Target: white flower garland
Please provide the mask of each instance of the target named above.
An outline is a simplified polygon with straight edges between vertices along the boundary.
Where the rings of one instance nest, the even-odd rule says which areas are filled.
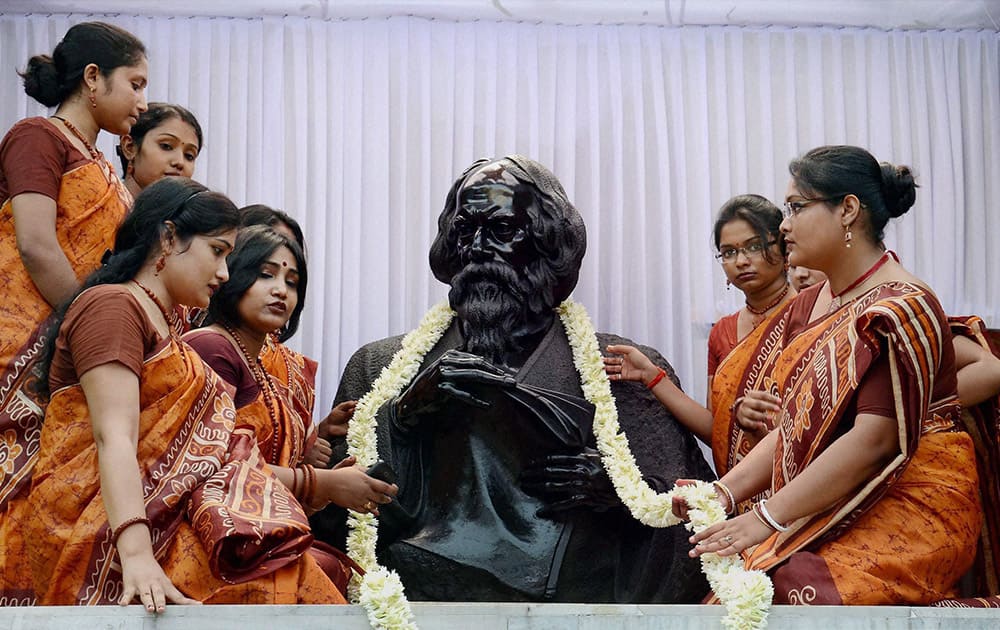
[[[618,495],[633,516],[645,525],[658,528],[671,526],[682,522],[672,514],[672,500],[675,495],[684,499],[690,507],[688,529],[697,532],[727,518],[711,484],[703,482],[677,487],[666,493],[656,493],[644,480],[618,422],[618,414],[592,324],[583,306],[568,300],[559,306],[558,312],[568,337],[585,398],[595,406],[593,429],[603,464]],[[404,337],[401,348],[358,404],[350,424],[347,438],[350,454],[356,457],[360,465],[367,466],[377,461],[376,414],[379,408],[397,396],[415,377],[425,356],[443,336],[455,314],[446,303],[440,303],[427,312],[419,327]],[[359,584],[355,576],[351,583],[351,598],[366,608],[371,625],[375,628],[412,629],[417,628],[397,574],[378,565],[376,560],[377,526],[373,515],[349,512],[348,554],[367,572]],[[703,570],[713,590],[727,608],[723,626],[736,630],[765,628],[773,591],[771,580],[761,571],[746,571],[739,556],[723,557],[710,553],[701,556]]]
[[[675,495],[685,500],[689,508],[687,529],[698,532],[727,518],[711,483],[700,482],[687,486],[678,486],[666,493],[657,493],[644,480],[619,424],[617,411],[593,327],[585,308],[568,299],[558,309],[573,352],[574,363],[580,375],[584,396],[595,408],[593,429],[602,461],[619,497],[635,518],[647,526],[660,528],[675,525],[681,522],[672,512],[672,500]],[[773,587],[769,577],[761,571],[744,569],[740,556],[721,557],[713,553],[701,554],[702,569],[713,591],[727,608],[727,615],[722,622],[725,627],[739,630],[765,628],[768,612],[773,596]]]
[[[445,302],[432,307],[424,317],[419,327],[404,337],[401,347],[373,384],[371,390],[360,399],[349,425],[347,439],[349,454],[357,457],[357,463],[366,468],[378,460],[376,424],[376,413],[385,403],[395,398],[416,376],[424,357],[440,339],[450,324],[454,314]],[[366,571],[360,582],[355,574],[349,585],[351,600],[365,607],[372,628],[416,630],[416,625],[400,579],[396,573],[378,565],[376,557],[377,525],[373,514],[349,511],[347,545],[348,555]]]

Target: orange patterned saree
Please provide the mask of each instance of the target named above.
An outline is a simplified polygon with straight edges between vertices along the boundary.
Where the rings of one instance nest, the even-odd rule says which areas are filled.
[[[6,292],[0,303],[0,514],[5,509],[8,501],[27,489],[30,481],[32,466],[38,451],[44,403],[32,383],[36,380],[33,369],[45,341],[44,323],[53,310],[39,292],[20,258],[10,200],[0,205],[0,281]],[[61,247],[78,278],[83,278],[98,267],[105,251],[113,246],[116,231],[131,204],[131,197],[107,162],[92,161],[63,174],[57,203],[56,234]]]
[[[344,599],[311,557],[304,553],[312,541],[307,519],[298,503],[261,460],[251,428],[237,425],[229,387],[185,343],[169,340],[146,360],[140,379],[140,412],[137,456],[155,556],[174,585],[185,594],[208,603],[344,603]],[[122,591],[122,573],[101,496],[97,452],[83,390],[78,384],[54,392],[46,412],[32,489],[26,500],[14,503],[6,529],[23,538],[39,604],[115,604]]]
[[[273,465],[294,468],[301,464],[318,437],[317,427],[311,421],[315,395],[315,378],[317,363],[301,354],[290,349],[268,336],[260,357],[264,368],[269,375],[277,393],[272,415],[267,412],[268,402],[261,393],[255,400],[237,411],[239,421],[253,426],[262,450]],[[319,562],[324,571],[342,593],[347,593],[347,585],[353,573],[363,574],[363,570],[342,551],[321,541],[315,541],[309,551],[310,556]],[[272,418],[277,422],[278,434],[275,440]]]
[[[1000,607],[1000,395],[973,407],[963,408],[962,417],[964,428],[974,443],[980,483],[979,487],[984,514],[983,527],[973,568],[973,582],[969,591],[961,594],[967,599],[951,600],[937,603],[942,606]],[[991,342],[984,323],[978,316],[949,317],[949,322],[953,335],[967,337],[998,357],[998,349]]]
[[[736,421],[733,411],[735,401],[753,390],[764,390],[777,395],[777,388],[769,370],[763,369],[774,353],[780,352],[783,326],[783,307],[770,315],[741,340],[719,364],[712,380],[712,451],[717,474],[722,477],[747,455],[757,441],[745,432]],[[744,501],[738,507],[738,514],[750,509],[751,501]]]
[[[239,410],[240,420],[253,424],[263,454],[268,461],[280,466],[294,467],[300,463],[317,438],[317,431],[311,420],[315,396],[315,379],[317,363],[301,354],[293,351],[268,336],[260,357],[265,370],[270,376],[278,395],[273,413],[278,422],[279,435],[276,441],[272,439],[274,429],[267,408],[267,403],[262,393],[252,402]],[[272,443],[277,445],[277,454],[272,453]]]
[[[943,399],[934,399],[934,384],[942,365],[943,344],[951,342],[947,324],[934,296],[912,283],[886,283],[792,335],[786,328],[782,351],[769,354],[767,368],[780,388],[782,401],[771,489],[775,493],[795,478],[854,422],[846,413],[864,375],[882,353],[886,352],[893,384],[889,396],[897,416],[899,454],[856,490],[826,510],[792,522],[789,531],[773,535],[750,552],[746,565],[773,574],[776,603],[853,604],[925,604],[953,595],[956,583],[972,563],[982,515],[979,503],[974,451],[968,435],[955,429],[961,415],[957,396],[953,393]]]

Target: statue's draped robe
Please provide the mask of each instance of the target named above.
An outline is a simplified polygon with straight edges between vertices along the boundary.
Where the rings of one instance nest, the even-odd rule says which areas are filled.
[[[707,589],[698,563],[688,557],[688,533],[681,527],[654,529],[639,524],[621,504],[604,511],[579,506],[546,519],[536,513],[548,503],[525,492],[520,483],[522,473],[547,455],[580,453],[584,446],[594,447],[592,407],[585,401],[564,329],[557,321],[516,375],[519,393],[511,395],[474,386],[474,391],[492,403],[486,411],[451,399],[435,417],[425,418],[411,431],[393,423],[388,403],[379,413],[379,454],[398,472],[400,493],[395,504],[380,509],[380,559],[400,573],[409,596],[414,599],[482,601],[697,602]],[[713,478],[693,436],[679,425],[641,383],[612,383],[621,422],[646,481],[659,491],[668,491],[677,478]],[[399,348],[401,336],[370,343],[356,352],[346,368],[336,400],[360,398]],[[455,323],[424,359],[423,370],[448,350],[463,345]],[[334,509],[313,518],[318,537],[330,536],[338,517]],[[533,406],[554,409],[543,421],[515,399],[534,396]],[[615,336],[598,334],[599,346],[632,342]],[[656,350],[641,348],[656,363],[673,372]]]

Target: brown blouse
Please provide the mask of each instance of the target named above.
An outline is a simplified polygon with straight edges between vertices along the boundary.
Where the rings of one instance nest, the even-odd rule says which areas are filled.
[[[63,173],[91,160],[83,155],[55,125],[46,118],[34,117],[19,121],[8,132],[0,143],[0,203],[17,195],[25,193],[39,193],[54,200],[58,200]]]
[[[227,382],[237,388],[234,402],[237,409],[246,406],[257,398],[260,388],[240,352],[225,336],[213,330],[199,329],[185,334],[183,338],[214,371]]]
[[[139,377],[146,357],[153,353],[163,342],[139,301],[126,287],[116,284],[95,286],[81,293],[69,308],[60,328],[49,372],[50,391],[77,384],[80,376],[89,370],[107,363],[119,362]]]

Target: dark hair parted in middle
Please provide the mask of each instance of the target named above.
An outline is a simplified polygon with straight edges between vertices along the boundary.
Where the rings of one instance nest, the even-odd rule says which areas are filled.
[[[867,212],[866,231],[876,244],[883,240],[885,227],[889,219],[901,216],[915,203],[917,185],[909,167],[878,162],[869,152],[860,147],[845,145],[820,146],[791,161],[789,171],[799,191],[810,198],[829,198],[834,202],[848,195],[855,195]]]
[[[749,224],[753,230],[765,245],[773,241],[778,243],[782,256],[786,256],[786,244],[780,227],[783,217],[781,210],[765,197],[755,194],[745,194],[732,197],[720,208],[713,230],[715,247],[719,251],[721,243],[721,233],[724,226],[729,223],[736,220],[742,220]],[[763,251],[764,258],[770,263],[776,263],[768,246]]]
[[[297,287],[297,303],[287,323],[278,333],[279,341],[285,342],[295,334],[305,302],[308,275],[305,258],[302,249],[296,241],[266,226],[257,225],[240,229],[233,250],[227,257],[229,280],[221,286],[211,299],[205,325],[219,323],[237,326],[241,323],[238,309],[238,305],[244,294],[259,278],[263,265],[273,253],[281,247],[286,247],[295,258],[299,277]]]
[[[176,118],[190,125],[194,130],[198,143],[198,149],[199,155],[204,146],[202,129],[195,115],[187,109],[179,105],[159,102],[149,102],[146,111],[141,113],[138,119],[129,132],[137,152],[141,149],[144,138],[148,133],[167,121]],[[122,173],[127,173],[129,160],[125,156],[119,144],[115,149],[122,165]]]

